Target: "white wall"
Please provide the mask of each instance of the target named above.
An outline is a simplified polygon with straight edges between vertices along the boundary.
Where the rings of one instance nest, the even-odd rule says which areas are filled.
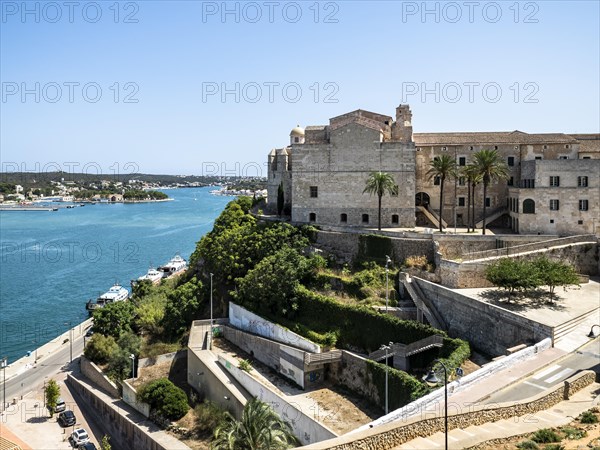
[[[235,379],[252,395],[271,406],[279,416],[288,422],[291,426],[295,436],[299,439],[302,445],[306,445],[337,437],[337,434],[301,411],[300,406],[290,403],[246,372],[238,368],[235,363],[225,359],[222,355],[218,355],[219,362],[231,375]]]
[[[251,312],[240,306],[230,302],[229,305],[229,320],[231,325],[237,328],[269,339],[314,353],[321,353],[321,346],[310,341],[287,329],[273,323]]]

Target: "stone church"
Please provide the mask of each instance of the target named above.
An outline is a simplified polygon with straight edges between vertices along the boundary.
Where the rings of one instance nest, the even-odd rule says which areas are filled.
[[[473,153],[483,149],[494,149],[503,157],[509,170],[509,179],[491,183],[484,201],[481,186],[476,187],[476,226],[481,227],[483,201],[487,202],[487,224],[526,234],[576,234],[595,233],[600,225],[600,134],[530,134],[519,131],[495,132],[413,133],[412,114],[407,104],[396,107],[395,117],[359,110],[331,118],[328,125],[296,127],[290,132],[290,146],[270,151],[268,158],[268,211],[277,213],[278,189],[283,188],[284,214],[291,216],[292,222],[334,226],[377,227],[377,197],[362,193],[369,174],[378,171],[390,173],[398,186],[398,196],[384,195],[382,202],[382,227],[413,228],[417,225],[438,228],[440,203],[439,180],[426,175],[432,160],[445,152],[455,157],[458,168],[470,164]],[[467,214],[467,182],[461,176],[445,181],[443,227],[466,226]]]

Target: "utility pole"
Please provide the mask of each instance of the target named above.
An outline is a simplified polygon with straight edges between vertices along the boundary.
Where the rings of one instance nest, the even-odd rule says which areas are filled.
[[[386,255],[386,262],[385,266],[386,276],[386,305],[385,309],[386,315],[388,312],[389,290],[389,283],[388,279],[389,265],[391,262],[390,256]]]

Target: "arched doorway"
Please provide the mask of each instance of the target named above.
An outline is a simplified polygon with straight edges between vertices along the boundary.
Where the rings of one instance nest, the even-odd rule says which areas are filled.
[[[415,204],[416,206],[420,206],[427,207],[430,203],[430,195],[424,192],[420,192],[416,194],[415,199]]]

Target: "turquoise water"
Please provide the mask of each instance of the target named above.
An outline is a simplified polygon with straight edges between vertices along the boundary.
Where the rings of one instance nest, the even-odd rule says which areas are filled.
[[[68,330],[69,321],[74,325],[87,317],[86,302],[104,292],[117,282],[130,289],[130,280],[145,274],[150,265],[155,267],[166,262],[177,253],[188,260],[201,236],[212,229],[213,221],[232,198],[209,195],[210,187],[202,188],[168,190],[164,191],[175,200],[161,203],[122,204],[98,204],[50,212],[0,212],[0,357],[8,355],[10,362]]]

